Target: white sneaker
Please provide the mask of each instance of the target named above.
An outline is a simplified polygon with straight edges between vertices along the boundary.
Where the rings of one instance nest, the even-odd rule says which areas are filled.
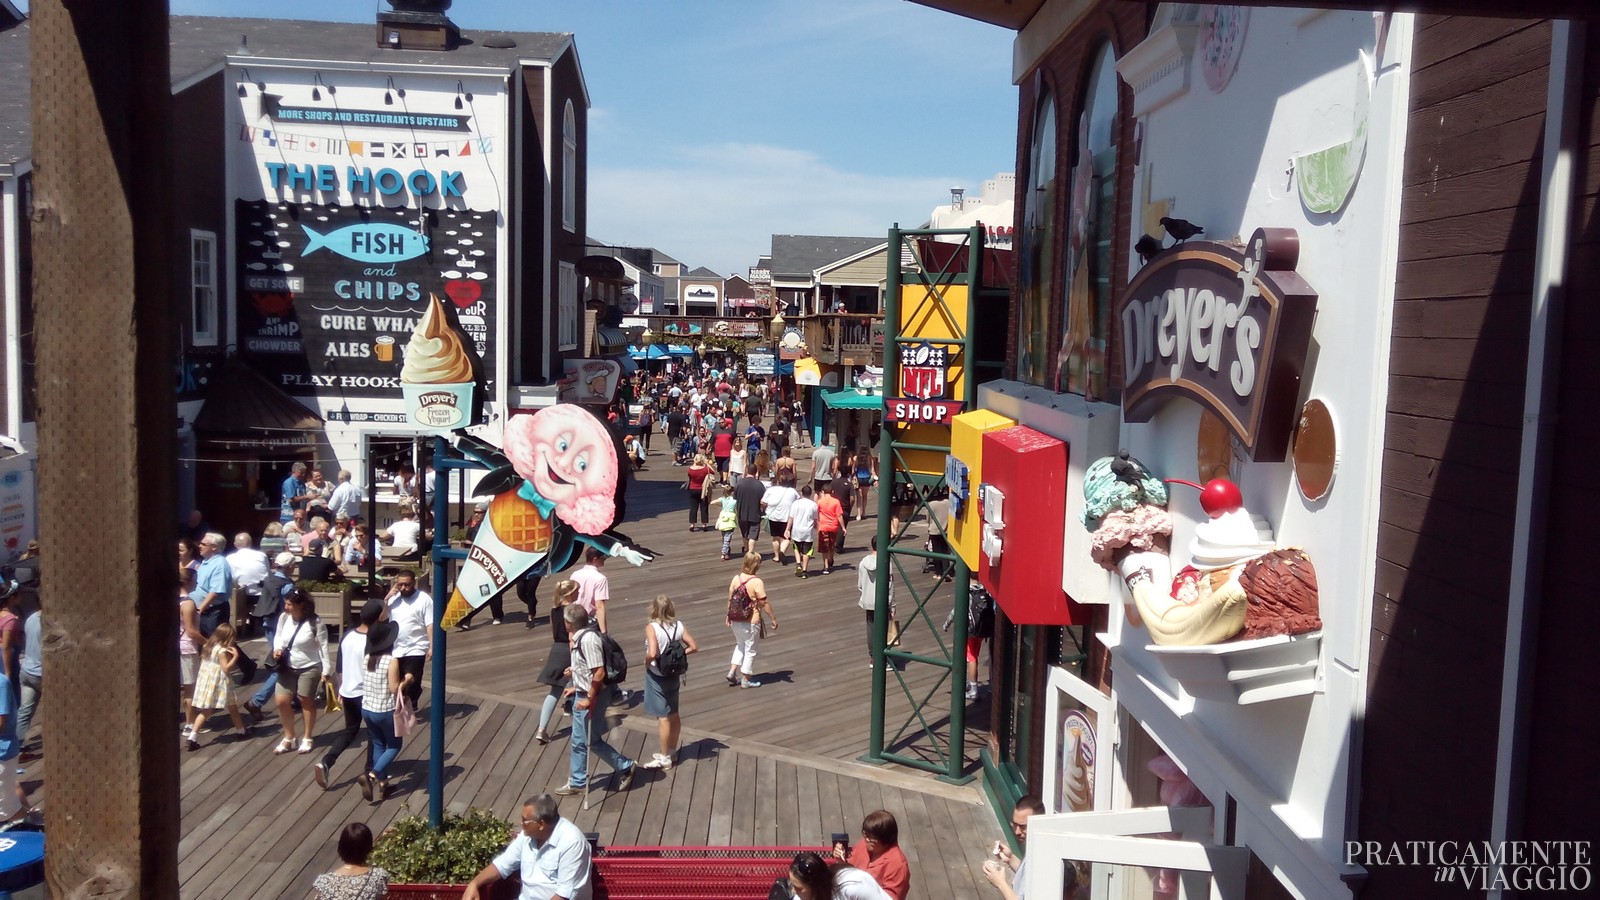
[[[653,755],[652,761],[642,764],[642,768],[654,770],[664,770],[672,768],[672,761],[670,757],[658,753]]]

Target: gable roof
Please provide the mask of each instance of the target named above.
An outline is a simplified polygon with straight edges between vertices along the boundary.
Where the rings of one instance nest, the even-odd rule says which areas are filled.
[[[332,23],[302,20],[183,16],[172,16],[169,25],[171,83],[182,86],[223,65],[228,57],[238,55],[242,37],[248,40],[248,55],[261,58],[264,66],[275,60],[333,61],[383,66],[437,66],[498,68],[510,72],[523,60],[552,60],[575,48],[571,33],[464,31],[461,46],[449,51],[395,50],[377,46],[373,24]],[[0,168],[31,158],[29,55],[29,21],[0,30]],[[515,43],[511,48],[491,48],[483,45],[490,37],[504,37]],[[6,20],[0,10],[0,27]]]
[[[701,266],[693,269],[687,273],[686,278],[709,279],[721,280],[722,276],[706,267]]]
[[[773,234],[772,238],[770,270],[774,278],[810,279],[814,271],[829,264],[884,244],[885,237],[853,237],[806,235],[785,235]]]
[[[651,255],[652,264],[670,264],[683,265],[680,261],[671,257],[655,248],[649,248]]]

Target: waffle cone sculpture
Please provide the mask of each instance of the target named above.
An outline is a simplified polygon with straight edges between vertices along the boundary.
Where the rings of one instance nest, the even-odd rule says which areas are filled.
[[[553,535],[552,523],[532,504],[512,490],[498,495],[491,501],[485,518],[472,538],[473,548],[457,580],[457,585],[441,617],[441,627],[448,629],[460,622],[472,610],[473,605],[461,588],[467,584],[468,591],[481,597],[480,604],[530,568],[550,548]],[[504,578],[497,581],[483,562],[486,555]],[[473,590],[472,585],[493,585],[488,594]]]

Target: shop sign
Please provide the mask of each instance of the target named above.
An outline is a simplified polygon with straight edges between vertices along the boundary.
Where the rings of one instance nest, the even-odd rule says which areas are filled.
[[[465,333],[467,350],[477,357],[480,371],[492,378],[495,367],[493,338],[498,304],[496,289],[497,212],[466,209],[371,208],[238,200],[236,204],[240,341],[251,365],[292,396],[335,395],[346,399],[399,397],[405,346],[434,293],[447,305],[452,324]]]
[[[621,365],[613,360],[587,359],[567,359],[563,361],[564,376],[558,383],[557,403],[586,403],[609,404],[614,398],[621,375]]]
[[[776,374],[776,357],[770,348],[754,348],[746,351],[746,373],[753,376],[771,376]]]
[[[1254,461],[1283,462],[1295,420],[1296,403],[1315,315],[1317,294],[1296,272],[1300,245],[1294,229],[1258,228],[1243,249],[1222,242],[1190,241],[1158,254],[1127,287],[1117,311],[1122,330],[1124,376],[1123,407],[1127,421],[1148,422],[1167,398],[1183,396],[1218,414]]]
[[[886,421],[899,421],[947,424],[962,410],[963,402],[946,400],[948,381],[948,348],[925,340],[917,344],[900,346],[899,385],[899,396],[886,400]]]
[[[744,339],[760,339],[764,333],[765,321],[760,319],[720,319],[713,324],[711,330],[714,335]]]

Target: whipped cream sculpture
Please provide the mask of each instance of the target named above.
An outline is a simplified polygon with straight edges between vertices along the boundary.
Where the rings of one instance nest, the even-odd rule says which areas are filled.
[[[1097,564],[1120,575],[1131,593],[1130,622],[1144,625],[1157,646],[1195,646],[1215,644],[1240,635],[1247,638],[1298,634],[1320,629],[1316,573],[1308,556],[1298,548],[1276,548],[1267,522],[1245,509],[1239,487],[1227,479],[1214,479],[1203,486],[1185,480],[1159,480],[1141,463],[1124,452],[1093,462],[1086,474],[1084,524],[1092,530],[1091,553]],[[1199,488],[1201,504],[1210,519],[1196,527],[1187,563],[1173,576],[1170,555],[1172,520],[1167,508],[1167,482]]]

